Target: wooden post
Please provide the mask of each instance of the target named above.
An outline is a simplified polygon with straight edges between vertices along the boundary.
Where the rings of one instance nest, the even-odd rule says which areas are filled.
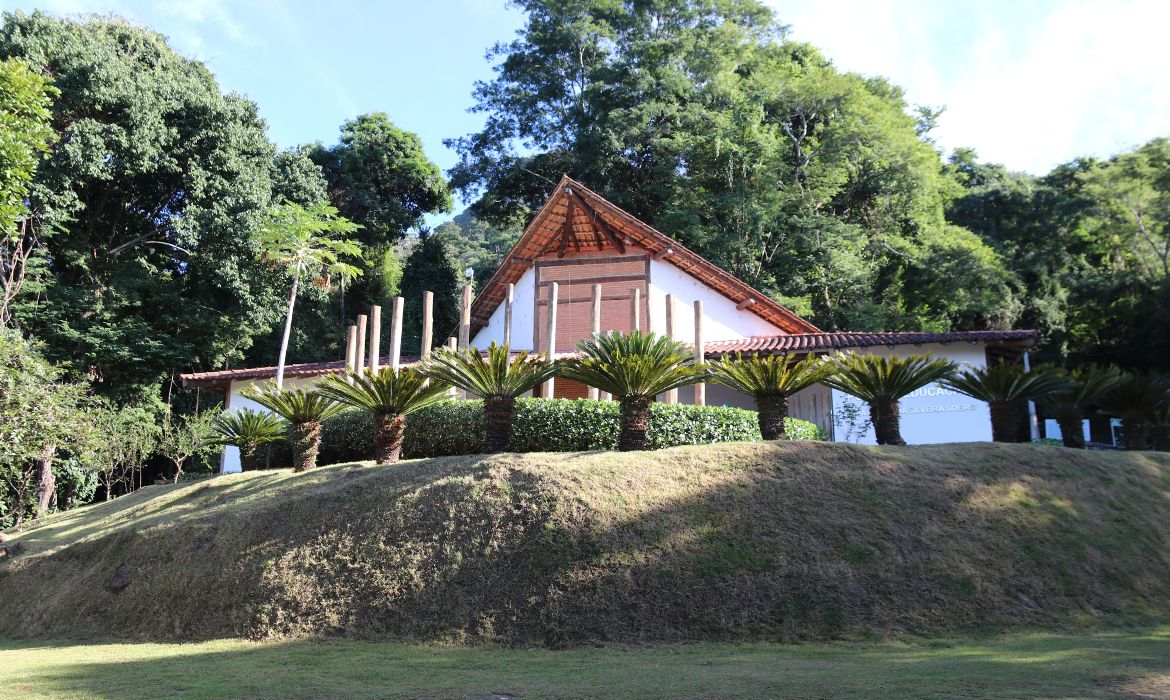
[[[422,359],[428,358],[431,352],[433,337],[433,292],[429,291],[425,291],[423,295],[423,322],[420,355]]]
[[[640,289],[635,288],[631,290],[631,309],[630,313],[631,323],[631,331],[636,331],[640,330]]]
[[[375,374],[379,373],[380,359],[381,316],[381,307],[377,305],[372,305],[370,311],[369,350],[368,361],[371,372]]]
[[[600,332],[601,324],[602,284],[594,284],[592,289],[591,306],[591,325],[590,329],[591,335],[596,335]],[[600,396],[599,391],[596,387],[589,387],[588,392],[588,398],[592,400],[598,400]]]
[[[665,310],[664,315],[666,336],[672,340],[675,340],[674,327],[674,295],[669,293],[665,295]],[[665,404],[676,404],[678,401],[678,389],[673,389],[666,392],[665,399]]]
[[[557,313],[559,286],[557,282],[552,282],[549,286],[549,296],[547,314],[546,333],[547,337],[546,342],[547,356],[550,361],[554,358],[556,347]],[[543,391],[544,398],[554,398],[555,380],[551,378],[545,383]]]
[[[462,290],[461,303],[461,311],[458,342],[459,348],[466,349],[469,345],[471,304],[472,290],[471,285],[464,285]]]
[[[703,304],[702,300],[695,300],[694,304],[695,354],[695,363],[699,365],[705,364],[705,345],[703,333]],[[694,401],[695,405],[705,405],[705,383],[700,382],[694,385]]]
[[[396,296],[393,301],[391,323],[391,333],[390,366],[393,371],[397,372],[400,366],[402,337],[403,318],[404,300],[401,296]]]
[[[347,372],[355,372],[357,329],[356,325],[349,325],[347,334],[346,357],[346,368]]]
[[[540,285],[534,283],[533,308],[532,321],[533,333],[532,344],[531,348],[533,353],[540,352],[539,333],[539,325],[540,315],[539,311],[540,293]]]
[[[449,337],[446,346],[448,350],[453,351],[457,349],[457,339],[454,337]],[[448,395],[452,398],[458,398],[458,391],[455,387],[449,388]]]
[[[357,331],[355,367],[355,371],[360,373],[365,367],[365,351],[368,317],[365,315],[359,315],[357,321]]]
[[[503,345],[510,347],[512,327],[512,317],[514,300],[515,284],[509,283],[506,288],[504,312]]]

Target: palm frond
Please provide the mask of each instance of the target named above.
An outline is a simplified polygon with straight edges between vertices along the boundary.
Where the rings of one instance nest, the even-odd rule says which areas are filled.
[[[508,345],[498,345],[493,342],[484,357],[476,347],[459,350],[440,349],[435,351],[422,366],[420,371],[427,377],[465,390],[481,397],[517,398],[557,374],[558,367],[546,359],[543,354],[531,354],[527,351],[520,351],[513,359]]]
[[[1069,384],[1065,388],[1054,391],[1037,400],[1047,410],[1053,413],[1068,411],[1083,411],[1098,403],[1118,386],[1122,379],[1122,373],[1115,367],[1103,368],[1091,365],[1073,371],[1067,374]]]
[[[826,385],[870,403],[896,400],[926,385],[947,377],[955,371],[955,364],[947,360],[926,355],[894,356],[882,356],[849,352],[827,360],[830,373],[822,382]]]
[[[366,368],[362,373],[352,373],[347,376],[330,375],[321,382],[318,391],[324,396],[340,405],[350,406],[375,415],[406,415],[441,401],[449,386],[443,381],[431,381],[415,368],[404,368],[397,371],[389,367],[382,367],[377,374]]]
[[[215,442],[219,444],[245,448],[249,446],[255,446],[284,439],[287,431],[287,423],[276,415],[245,408],[240,410],[223,412],[216,416],[212,423],[213,428],[217,434]]]
[[[1038,367],[1026,372],[1022,365],[1001,361],[983,367],[965,368],[941,382],[945,387],[976,399],[992,403],[1012,403],[1037,399],[1053,392],[1067,389],[1071,384],[1067,377],[1052,367]]]
[[[263,386],[246,388],[241,394],[247,398],[259,404],[293,424],[317,423],[332,417],[344,407],[316,390],[307,390],[297,387],[278,388],[274,381]]]
[[[632,397],[652,397],[669,390],[709,379],[712,375],[708,370],[693,363],[693,353],[682,343],[656,334],[637,331],[626,333],[614,331],[596,334],[577,345],[584,357],[565,360],[561,368],[561,375],[607,392],[619,398]]]
[[[714,381],[735,390],[755,397],[766,396],[787,397],[823,380],[831,369],[826,363],[812,356],[795,363],[786,355],[756,356],[743,357],[742,353],[737,353],[734,359],[726,356],[710,363]]]
[[[1170,380],[1163,376],[1151,374],[1126,374],[1117,383],[1100,401],[1103,410],[1125,421],[1134,423],[1144,421],[1147,417],[1170,403]]]

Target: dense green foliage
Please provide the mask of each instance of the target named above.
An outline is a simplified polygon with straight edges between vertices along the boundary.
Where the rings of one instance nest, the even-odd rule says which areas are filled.
[[[879,330],[1010,326],[1019,312],[1002,259],[977,236],[945,221],[943,205],[953,184],[944,174],[938,152],[920,136],[921,121],[910,115],[900,89],[881,79],[841,73],[812,46],[789,41],[769,9],[754,0],[622,3],[523,0],[528,19],[517,40],[497,45],[489,55],[498,60],[495,79],[475,86],[475,109],[488,117],[484,130],[449,142],[462,156],[451,173],[453,187],[476,201],[474,212],[499,225],[525,220],[546,197],[550,182],[567,172],[621,206],[829,329]]]
[[[510,450],[518,452],[596,450],[616,450],[619,424],[619,409],[614,401],[519,399]],[[655,403],[651,407],[651,425],[647,440],[654,449],[678,445],[753,440],[761,439],[754,412],[726,407]],[[479,453],[483,450],[484,403],[476,400],[461,401],[451,400],[414,413],[407,417],[403,456],[411,458]],[[363,412],[347,410],[323,422],[320,461],[325,464],[371,459],[373,452],[373,420]],[[814,423],[788,417],[785,421],[787,436],[793,440],[828,440],[826,432]],[[279,467],[287,462],[287,454],[272,459],[272,466]]]
[[[458,303],[460,286],[465,282],[465,278],[455,267],[446,244],[442,238],[433,234],[421,233],[404,265],[402,276],[401,292],[404,299],[404,324],[402,340],[402,351],[407,354],[418,354],[421,348],[421,333],[423,318],[423,294],[428,291],[433,292],[433,335],[435,346],[443,345],[447,338],[455,335],[459,318]]]
[[[506,255],[522,233],[521,224],[514,224],[504,227],[497,227],[477,217],[469,210],[465,210],[448,221],[434,228],[433,235],[442,240],[449,250],[457,270],[464,274],[467,269],[472,269],[477,288],[481,288],[496,271]]]

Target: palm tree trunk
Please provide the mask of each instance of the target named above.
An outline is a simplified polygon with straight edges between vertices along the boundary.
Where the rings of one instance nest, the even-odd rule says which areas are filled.
[[[254,444],[248,444],[240,447],[241,466],[243,471],[251,471],[255,470],[258,456],[258,445]]]
[[[1024,441],[1020,428],[1023,418],[1020,404],[1016,402],[989,402],[989,408],[994,442],[1017,443]]]
[[[502,452],[506,450],[510,441],[515,408],[515,400],[510,397],[493,396],[484,398],[484,419],[485,423],[484,446],[484,452],[489,453]]]
[[[1085,449],[1086,445],[1084,439],[1082,426],[1083,416],[1079,410],[1063,410],[1056,412],[1055,418],[1060,429],[1063,446],[1076,449]]]
[[[319,450],[321,426],[319,422],[295,423],[291,431],[291,439],[293,448],[294,470],[298,472],[302,472],[315,467],[317,456]]]
[[[619,451],[640,451],[646,449],[646,434],[648,430],[650,421],[650,405],[651,399],[647,397],[625,397],[620,400],[620,424]]]
[[[400,414],[391,414],[376,416],[375,453],[375,460],[377,464],[395,463],[399,461],[404,435],[404,429],[405,417]]]
[[[1122,419],[1122,426],[1124,434],[1125,450],[1144,450],[1149,449],[1149,442],[1146,428],[1139,418],[1133,417],[1127,417]]]
[[[295,301],[299,285],[299,269],[294,275],[288,303],[285,325],[278,359],[276,377],[276,383],[279,390],[283,388],[284,371],[286,360],[288,346],[290,338]]]
[[[787,440],[785,421],[788,415],[787,397],[774,395],[762,395],[756,397],[758,412],[758,420],[761,433],[764,440]]]
[[[52,465],[56,449],[56,443],[49,443],[44,445],[39,457],[39,479],[37,497],[37,517],[42,517],[49,507],[55,492],[56,480],[52,470]]]
[[[871,422],[874,428],[876,440],[879,445],[906,445],[900,433],[900,408],[897,400],[873,401],[870,405]]]

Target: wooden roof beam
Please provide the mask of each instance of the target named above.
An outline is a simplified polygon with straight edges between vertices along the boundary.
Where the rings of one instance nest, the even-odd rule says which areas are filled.
[[[571,201],[577,205],[589,218],[595,229],[600,232],[617,248],[620,253],[625,254],[625,245],[622,240],[587,203],[574,192],[570,188],[566,187],[565,192]]]

